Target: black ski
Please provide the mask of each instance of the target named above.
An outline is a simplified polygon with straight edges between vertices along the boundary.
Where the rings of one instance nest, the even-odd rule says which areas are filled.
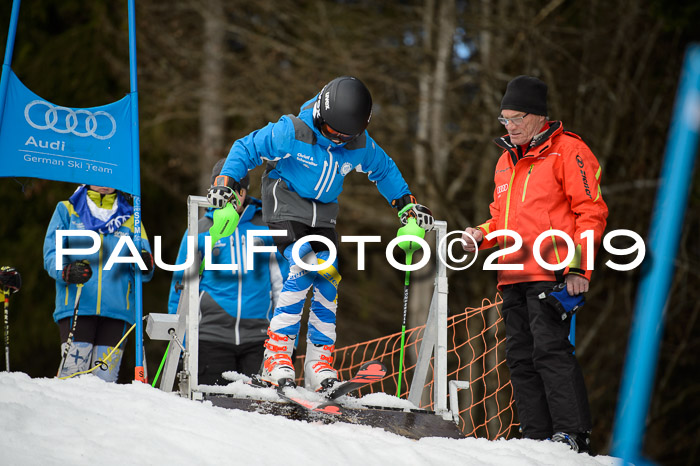
[[[334,400],[341,396],[346,395],[365,386],[382,379],[386,374],[387,368],[381,361],[370,361],[362,364],[356,375],[349,380],[338,384],[325,393],[325,397],[329,400]]]

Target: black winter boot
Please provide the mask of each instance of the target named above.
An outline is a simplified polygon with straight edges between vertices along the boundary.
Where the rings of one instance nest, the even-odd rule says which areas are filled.
[[[590,432],[576,433],[571,433],[557,432],[552,436],[551,441],[564,443],[570,446],[573,451],[580,453],[590,453]]]

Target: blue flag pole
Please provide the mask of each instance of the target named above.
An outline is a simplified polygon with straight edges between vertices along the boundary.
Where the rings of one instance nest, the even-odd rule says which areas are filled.
[[[141,209],[139,139],[138,99],[135,23],[135,13],[134,0],[128,0],[128,9],[129,47],[130,73],[130,87],[132,138],[133,182],[134,210],[134,242],[137,250],[141,251]],[[143,337],[142,279],[141,271],[135,270],[135,376],[134,380],[147,383],[144,372]]]
[[[0,81],[0,127],[1,127],[4,114],[6,96],[9,83],[11,64],[15,40],[17,25],[21,0],[13,0],[10,23],[9,27],[5,53]]]
[[[618,400],[612,443],[612,454],[626,462],[644,464],[641,454],[646,420],[652,393],[668,295],[673,280],[674,262],[677,253],[692,180],[693,167],[700,134],[700,44],[688,47],[682,71],[661,174],[661,183],[658,191],[647,244],[649,260],[645,260],[648,270],[644,270],[638,287],[634,317],[621,387]]]

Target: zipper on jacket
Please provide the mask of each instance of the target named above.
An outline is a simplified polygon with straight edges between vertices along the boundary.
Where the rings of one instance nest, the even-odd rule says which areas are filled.
[[[534,167],[534,163],[532,164],[531,164],[525,180],[521,202],[524,202],[529,179]]]
[[[242,297],[242,287],[243,265],[244,243],[244,236],[240,235],[238,227],[235,232],[236,234],[236,246],[241,246],[240,249],[236,247],[236,253],[239,257],[237,258],[238,268],[238,283],[237,316],[235,327],[235,344],[240,346],[240,329],[239,331],[241,317],[242,305],[241,307]]]
[[[231,257],[230,259],[232,266],[229,272],[233,275],[235,275],[237,271],[233,266],[234,263],[239,268],[239,264],[238,260],[236,246],[235,237],[233,234],[228,237],[229,244],[229,248],[231,252]]]
[[[313,210],[311,227],[315,227],[316,226],[317,210],[317,206],[315,202],[313,201],[311,201]]]
[[[515,165],[512,171],[511,177],[508,188],[508,192],[506,202],[505,220],[503,228],[507,230],[508,226],[510,202],[511,193],[512,191],[512,187],[515,175]],[[503,249],[505,249],[507,241],[507,237],[508,236],[504,237]]]
[[[239,273],[247,274],[248,270],[247,268],[246,245],[246,235],[241,232],[239,233],[237,228],[236,232],[240,237],[240,254],[241,258],[240,259],[241,265],[239,268]]]
[[[101,311],[101,302],[102,284],[103,262],[103,255],[104,235],[100,232],[100,244],[98,266],[98,274],[96,311],[96,315],[100,315]],[[127,310],[128,308],[128,293],[127,291]]]
[[[555,255],[557,262],[557,264],[560,264],[561,262],[559,254],[555,235],[551,235],[552,240],[554,248]],[[550,225],[550,231],[553,229]]]
[[[281,178],[278,178],[275,183],[272,191],[274,202],[274,207],[273,212],[277,212],[278,202],[276,194],[276,190],[278,185],[281,180]]]
[[[131,282],[128,282],[126,297],[126,309],[128,310],[130,309],[129,296],[130,296]]]

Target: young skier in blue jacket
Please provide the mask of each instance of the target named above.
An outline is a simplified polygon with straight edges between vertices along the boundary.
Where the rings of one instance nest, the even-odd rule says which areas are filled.
[[[416,218],[419,225],[429,230],[434,221],[428,208],[417,204],[395,163],[370,136],[366,129],[371,118],[372,99],[368,88],[356,77],[342,76],[329,82],[318,95],[303,104],[298,116],[288,115],[238,140],[233,144],[221,173],[207,195],[213,206],[223,207],[240,188],[239,182],[251,169],[267,161],[267,168],[262,180],[263,218],[273,230],[286,230],[286,236],[274,238],[276,245],[290,263],[290,271],[269,327],[261,379],[275,385],[293,384],[295,376],[291,356],[299,330],[302,310],[308,289],[314,288],[309,318],[304,373],[305,386],[314,390],[327,389],[337,381],[337,371],[332,368],[332,355],[336,338],[337,287],[341,277],[337,269],[337,261],[328,264],[329,249],[321,242],[304,242],[298,254],[304,263],[311,265],[324,264],[324,268],[317,271],[305,270],[292,260],[292,246],[306,235],[320,235],[333,243],[337,250],[336,218],[338,213],[338,199],[346,176],[353,171],[366,173],[386,200],[398,211],[403,223],[410,217]]]
[[[44,243],[44,266],[49,275],[56,281],[56,298],[53,316],[59,327],[62,354],[69,351],[60,369],[59,377],[65,377],[92,368],[99,360],[101,368],[94,371],[97,376],[109,382],[116,382],[123,352],[121,348],[112,351],[135,320],[134,309],[134,287],[135,273],[142,273],[142,279],[145,283],[152,278],[154,267],[150,245],[143,225],[141,231],[141,258],[148,269],[143,272],[132,263],[116,262],[108,271],[104,268],[121,237],[128,236],[134,241],[134,225],[133,208],[125,196],[113,188],[89,185],[81,185],[69,199],[58,203],[47,230]],[[61,263],[57,264],[57,234],[58,230],[92,230],[99,234],[101,244],[98,251],[92,254],[70,254],[63,257]],[[62,248],[79,249],[89,248],[93,241],[87,236],[64,236]],[[75,304],[78,304],[78,317],[72,343],[67,341],[72,327]],[[120,256],[131,256],[129,248],[125,246],[120,250]],[[80,298],[76,299],[78,287],[82,287]]]

